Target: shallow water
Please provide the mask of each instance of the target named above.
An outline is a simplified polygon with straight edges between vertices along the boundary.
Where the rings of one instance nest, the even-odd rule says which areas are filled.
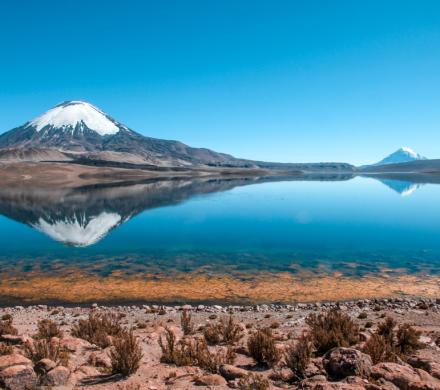
[[[16,189],[0,190],[0,259],[1,273],[0,297],[33,301],[56,299],[69,301],[143,299],[143,287],[136,284],[136,295],[127,290],[93,293],[109,277],[115,283],[122,279],[129,285],[132,278],[148,282],[167,279],[168,287],[172,289],[172,279],[184,278],[190,286],[195,277],[212,278],[232,278],[231,301],[240,296],[240,284],[254,280],[271,277],[274,284],[280,275],[289,275],[297,282],[315,279],[322,281],[327,277],[358,281],[364,278],[393,278],[416,276],[419,282],[432,278],[426,294],[437,294],[440,266],[440,186],[419,178],[385,178],[341,177],[336,180],[309,178],[286,178],[281,181],[266,178],[173,180],[151,181],[128,186],[99,186],[66,190]],[[191,291],[169,294],[176,300],[190,297],[193,290],[194,300],[225,300],[224,292],[205,296],[193,286]],[[85,286],[93,279],[93,286],[74,296],[63,295],[67,277],[78,289],[82,278]],[[42,286],[57,286],[49,296],[40,292]],[[358,286],[352,296],[371,295]],[[242,299],[255,300],[253,296],[243,287]],[[405,293],[401,283],[388,293]],[[154,291],[144,296],[148,300],[155,299]],[[298,299],[292,290],[292,299]],[[159,300],[165,296],[157,294]]]

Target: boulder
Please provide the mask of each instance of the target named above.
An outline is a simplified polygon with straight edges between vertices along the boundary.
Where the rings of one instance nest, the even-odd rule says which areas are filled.
[[[440,381],[432,376],[426,371],[408,366],[400,365],[396,363],[380,363],[372,367],[371,373],[371,377],[378,380],[381,379],[392,383],[400,389],[403,390],[440,390]]]
[[[348,348],[336,347],[326,353],[323,360],[324,366],[327,372],[332,378],[341,379],[350,376],[368,377],[371,371],[372,363],[370,356],[352,348]]]
[[[211,375],[206,375],[199,377],[195,380],[195,385],[200,386],[226,386],[227,382],[226,381],[222,376],[215,374],[209,374]]]
[[[63,386],[67,384],[69,377],[70,373],[69,369],[63,366],[58,366],[48,372],[42,379],[42,384],[49,386]]]
[[[32,364],[31,360],[30,360],[22,355],[14,353],[9,355],[0,356],[0,371],[1,371],[9,367],[17,365],[27,365],[31,366]]]
[[[43,375],[45,374],[56,367],[56,363],[53,361],[49,359],[45,358],[46,359],[42,359],[35,364],[34,368],[35,372],[39,375]]]
[[[71,337],[67,337],[60,339],[59,342],[60,347],[67,349],[70,352],[75,352],[84,348],[90,348],[92,347],[90,343],[85,340],[79,338]]]
[[[247,370],[238,367],[232,366],[234,365],[222,364],[219,369],[219,373],[225,378],[229,380],[246,377],[249,373]]]
[[[36,374],[31,366],[18,364],[19,365],[13,365],[5,368],[0,371],[0,387],[9,390],[24,390],[31,389],[35,388],[37,382],[37,378]]]
[[[408,361],[408,362],[411,366],[425,370],[435,378],[440,379],[440,363],[438,362],[431,361],[431,360],[418,357],[411,357]]]

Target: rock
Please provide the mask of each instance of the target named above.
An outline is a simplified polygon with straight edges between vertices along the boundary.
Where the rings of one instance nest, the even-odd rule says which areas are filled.
[[[15,354],[0,356],[0,371],[2,371],[7,368],[12,366],[19,365],[27,365],[31,366],[32,364],[31,360],[28,359],[22,355],[13,353]]]
[[[238,367],[232,366],[234,365],[222,364],[219,369],[219,373],[225,378],[229,380],[246,377],[249,373],[247,370]]]
[[[192,306],[187,304],[188,305],[183,305],[182,308],[182,310],[192,310]]]
[[[63,366],[58,366],[48,372],[42,379],[42,384],[49,386],[63,386],[67,384],[69,377],[70,373],[69,369]]]
[[[424,370],[401,365],[394,363],[380,363],[372,367],[371,376],[374,379],[382,379],[392,383],[400,389],[403,390],[440,390],[440,381],[432,376]]]
[[[34,367],[35,372],[39,375],[43,375],[45,374],[56,367],[56,363],[54,361],[45,358],[37,362]]]
[[[70,352],[75,352],[81,349],[86,348],[91,348],[91,344],[85,340],[79,338],[71,337],[66,337],[60,340],[59,339],[59,343],[60,347],[67,349]]]
[[[221,376],[216,374],[212,374],[210,375],[206,375],[199,377],[195,380],[195,384],[198,386],[226,386],[226,380]]]
[[[330,376],[336,379],[341,379],[350,376],[368,377],[371,371],[372,363],[370,356],[352,348],[347,348],[337,347],[327,352],[323,359],[324,367]]]
[[[31,389],[35,388],[37,380],[36,374],[30,365],[12,365],[0,371],[0,385],[7,390],[24,390]]]
[[[425,359],[417,357],[411,357],[408,361],[408,362],[411,366],[425,370],[435,378],[440,379],[440,363],[434,362],[427,359]]]
[[[31,339],[29,336],[25,335],[13,335],[3,334],[5,335],[1,335],[0,340],[4,342],[9,345],[18,345],[23,344]]]

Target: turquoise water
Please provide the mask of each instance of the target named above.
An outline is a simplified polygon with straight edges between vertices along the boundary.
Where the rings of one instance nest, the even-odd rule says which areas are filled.
[[[411,180],[353,177],[335,181],[303,180],[288,177],[281,181],[262,179],[180,179],[140,183],[133,186],[99,186],[70,190],[32,190],[28,189],[0,191],[0,264],[3,271],[10,274],[37,271],[60,273],[71,265],[104,276],[118,269],[128,275],[144,272],[160,273],[187,272],[199,269],[203,272],[235,274],[286,271],[294,273],[307,269],[316,272],[339,272],[349,275],[373,274],[386,267],[397,272],[437,274],[440,270],[440,186],[419,179]]]

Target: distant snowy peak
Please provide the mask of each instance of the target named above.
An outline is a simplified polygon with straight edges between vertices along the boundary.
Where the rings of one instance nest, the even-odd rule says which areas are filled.
[[[413,161],[416,160],[425,160],[426,158],[417,153],[408,147],[402,147],[396,151],[374,165],[378,165],[395,164]]]
[[[69,130],[73,132],[75,129],[85,127],[96,132],[102,136],[113,135],[119,132],[121,126],[107,115],[96,107],[87,102],[77,101],[70,101],[59,104],[42,115],[29,122],[28,126],[35,128],[38,132],[46,128],[60,128],[64,130]]]

